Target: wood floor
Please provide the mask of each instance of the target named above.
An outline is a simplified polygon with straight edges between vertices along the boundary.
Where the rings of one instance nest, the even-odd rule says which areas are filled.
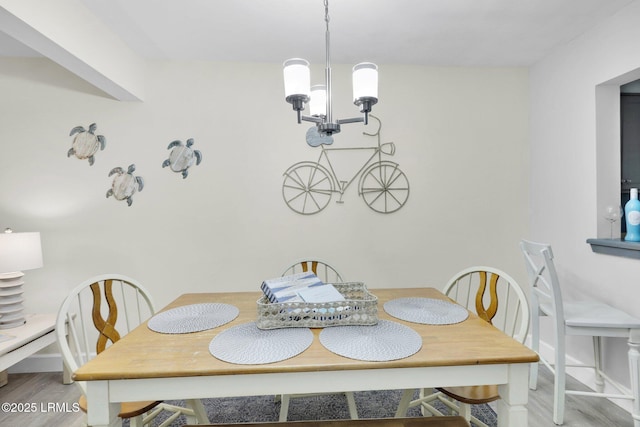
[[[0,389],[0,404],[7,403],[15,409],[21,409],[20,413],[6,411],[4,405],[0,411],[0,427],[77,427],[86,426],[83,412],[74,412],[73,404],[79,396],[78,388],[73,385],[62,385],[62,373],[40,373],[38,374],[9,374],[9,383]],[[564,426],[569,427],[633,427],[631,415],[606,399],[568,396],[566,413]],[[546,368],[541,367],[538,389],[530,392],[528,408],[529,412],[529,427],[554,427],[551,419],[552,397],[552,376]],[[568,377],[567,382],[570,387],[577,387],[577,383]]]

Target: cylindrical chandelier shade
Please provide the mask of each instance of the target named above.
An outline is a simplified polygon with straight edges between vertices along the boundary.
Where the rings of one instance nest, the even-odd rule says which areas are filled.
[[[354,103],[363,107],[368,103],[367,109],[361,110],[364,112],[369,112],[373,104],[377,103],[378,97],[378,69],[376,65],[372,63],[366,62],[358,64],[353,67],[353,71],[352,78]]]
[[[294,110],[297,106],[291,101],[298,99],[302,102],[302,109],[304,109],[304,103],[309,100],[310,90],[310,77],[309,62],[303,59],[296,58],[285,61],[283,70],[286,101],[294,104]]]
[[[310,108],[310,114],[313,116],[326,116],[327,98],[326,85],[315,85],[311,87],[311,92],[309,104]]]

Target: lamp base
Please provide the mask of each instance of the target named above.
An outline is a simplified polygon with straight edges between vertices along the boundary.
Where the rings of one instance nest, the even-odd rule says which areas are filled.
[[[24,325],[26,321],[24,314],[23,297],[22,298],[24,281],[23,279],[24,273],[20,272],[6,273],[0,275],[0,329],[10,329]]]

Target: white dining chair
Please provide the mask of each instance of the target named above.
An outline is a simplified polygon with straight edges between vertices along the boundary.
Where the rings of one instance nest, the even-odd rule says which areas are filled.
[[[532,349],[539,354],[541,363],[548,367],[554,375],[554,396],[553,423],[563,425],[565,408],[565,395],[591,396],[620,399],[629,399],[633,401],[633,410],[632,415],[635,427],[640,427],[640,403],[639,399],[640,381],[640,319],[631,316],[623,311],[598,301],[563,301],[561,289],[551,246],[547,244],[524,240],[519,243],[524,256],[531,290],[532,328]],[[623,337],[628,339],[631,392],[626,391],[624,387],[606,375],[602,368],[602,337]],[[566,352],[565,339],[567,335],[593,336],[594,358],[594,365],[567,365],[566,360]],[[566,389],[566,370],[568,366],[581,367],[594,369],[596,381],[596,391],[578,391]],[[554,338],[555,359],[553,362],[543,358],[539,351],[541,315],[552,317],[555,331]],[[538,364],[532,364],[530,376],[530,389],[537,389]],[[605,381],[621,393],[604,393]]]
[[[462,270],[450,279],[443,289],[444,294],[516,340],[523,343],[527,335],[530,319],[528,302],[525,293],[516,281],[506,273],[496,268],[484,266],[475,266]],[[419,389],[419,399],[410,400],[409,394],[414,394],[414,390],[406,390],[396,413],[396,417],[405,416],[409,407],[421,406],[422,415],[430,414],[438,416],[446,415],[433,404],[437,401],[451,411],[464,417],[467,422],[472,422],[474,426],[489,427],[483,422],[471,414],[471,405],[488,403],[500,399],[497,385],[483,385],[479,386],[453,387],[440,387],[432,390]]]
[[[119,274],[107,274],[93,277],[83,282],[71,291],[63,302],[58,312],[56,322],[56,334],[65,367],[72,373],[80,367],[154,314],[155,310],[150,294],[134,279]],[[159,427],[168,426],[183,414],[188,423],[209,424],[204,406],[200,400],[186,400],[187,407],[170,405],[160,401],[122,402],[118,416],[123,420],[128,419],[131,427],[148,426],[164,410],[171,414],[162,423],[154,423]],[[87,409],[86,390],[86,383],[76,381],[82,392],[78,405],[85,413]]]
[[[310,258],[302,258],[291,264],[283,271],[282,276],[293,274],[301,272],[305,272],[312,271],[319,279],[325,283],[340,283],[344,282],[343,278],[333,266],[328,263],[318,259]]]
[[[300,259],[290,265],[283,271],[282,276],[303,272],[312,271],[323,283],[343,283],[344,281],[340,273],[331,265],[324,261],[309,257]],[[290,402],[291,398],[310,396],[318,394],[294,394],[292,395],[282,395],[277,398],[281,401],[279,420],[281,422],[287,421]],[[352,392],[344,392],[346,398],[350,416],[351,419],[358,419],[357,407],[354,396]]]

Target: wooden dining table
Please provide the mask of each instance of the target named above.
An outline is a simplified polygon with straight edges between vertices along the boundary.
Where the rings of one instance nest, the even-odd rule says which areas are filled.
[[[314,335],[313,343],[302,353],[289,359],[273,363],[249,365],[229,363],[216,358],[209,352],[209,344],[216,335],[229,328],[257,320],[256,302],[262,294],[258,292],[189,293],[181,295],[162,311],[186,305],[205,303],[226,303],[238,307],[239,315],[232,321],[217,328],[186,334],[165,334],[151,331],[145,322],[73,373],[75,381],[87,381],[88,421],[89,426],[110,426],[118,423],[117,415],[120,401],[167,400],[286,394],[426,388],[430,387],[498,384],[501,398],[497,403],[498,427],[527,427],[528,374],[530,363],[539,361],[537,354],[472,313],[463,322],[447,325],[430,325],[406,322],[390,316],[382,309],[385,302],[396,298],[417,297],[449,300],[435,288],[369,289],[378,299],[378,317],[408,326],[422,337],[422,347],[416,354],[397,360],[375,362],[350,359],[327,350],[319,341],[320,328],[311,329]]]

